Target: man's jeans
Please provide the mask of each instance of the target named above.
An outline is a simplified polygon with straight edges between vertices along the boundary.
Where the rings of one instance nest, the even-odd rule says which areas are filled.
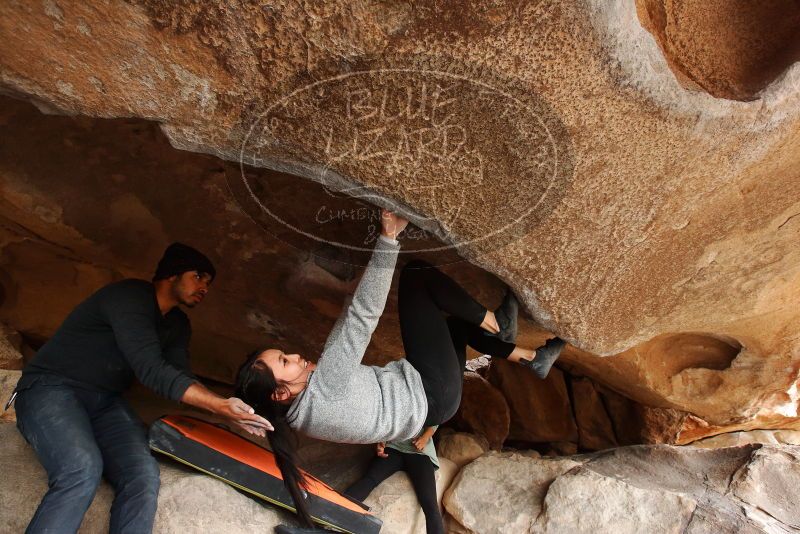
[[[159,485],[159,467],[149,450],[144,426],[119,395],[85,390],[61,383],[54,377],[48,377],[19,392],[16,402],[17,426],[32,447],[47,472],[49,487],[26,531],[30,533],[49,532],[55,533],[76,532],[94,496],[102,475],[113,485],[116,495],[111,511],[109,533],[151,533],[156,510]]]

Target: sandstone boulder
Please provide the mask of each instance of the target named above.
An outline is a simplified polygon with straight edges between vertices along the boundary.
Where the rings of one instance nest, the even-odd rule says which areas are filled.
[[[578,444],[574,442],[560,441],[550,442],[549,449],[543,455],[553,457],[575,455],[578,451]]]
[[[731,533],[784,532],[796,529],[798,497],[791,489],[797,484],[798,448],[755,445],[712,450],[657,445],[625,447],[571,458],[540,459],[509,453],[488,453],[462,469],[445,496],[445,506],[453,521],[459,524],[453,531],[480,532],[544,532],[570,534],[576,533],[661,532]],[[480,489],[488,486],[497,489],[489,497]]]
[[[511,416],[511,421],[508,439],[525,442],[552,442],[557,441],[578,442],[578,430],[573,417],[570,401],[563,373],[558,368],[553,368],[545,380],[541,380],[531,372],[514,363],[502,359],[494,358],[488,374],[488,381],[499,390],[508,403]]]
[[[412,485],[407,475],[403,472],[398,472],[387,479],[376,488],[365,501],[371,509],[383,522],[382,532],[397,534],[425,534],[426,530],[424,515],[420,507]],[[458,466],[445,458],[440,458],[440,468],[436,472],[437,496],[440,502],[444,493],[451,483],[458,470]]]
[[[540,513],[548,487],[558,476],[581,464],[571,459],[540,460],[513,453],[500,453],[492,451],[462,468],[443,499],[445,507],[454,520],[471,532],[490,534],[518,533],[529,532]]]
[[[22,369],[24,365],[23,361],[23,357],[21,353],[23,345],[21,335],[15,330],[0,322],[0,369],[14,370],[18,370]]]
[[[499,449],[508,436],[510,422],[509,407],[503,395],[485,379],[476,373],[472,372],[464,372],[464,379],[462,400],[458,411],[451,421],[451,425],[460,430],[476,434],[485,438],[492,449]]]
[[[798,488],[800,488],[800,447],[765,448],[755,451],[749,463],[736,474],[731,485],[731,492],[741,500],[755,506],[780,522],[794,529],[800,529],[800,511],[798,507]]]
[[[460,468],[482,455],[490,449],[488,440],[484,437],[473,434],[461,432],[444,434],[439,440],[436,445],[437,453],[440,458],[446,458],[454,463]]]
[[[687,88],[706,91],[716,96],[747,101],[761,91],[772,79],[772,74],[797,60],[796,53],[781,51],[783,41],[796,27],[800,14],[789,5],[780,3],[772,4],[760,2],[737,5],[737,13],[726,16],[715,9],[716,5],[705,2],[687,2],[673,3],[666,0],[636,0],[637,10],[643,26],[653,35],[678,81]],[[705,46],[713,34],[716,43],[726,42],[728,46]],[[770,27],[770,32],[755,29]]]
[[[599,392],[603,405],[613,426],[615,438],[619,445],[674,443],[678,441],[686,419],[687,414],[678,410],[644,405],[605,387],[594,384],[594,389]]]
[[[579,437],[579,447],[588,450],[599,450],[618,446],[613,426],[601,397],[590,379],[582,378],[576,378],[571,380],[573,404]]]
[[[682,534],[696,505],[694,500],[675,493],[638,488],[614,477],[605,477],[590,470],[578,467],[560,476],[549,487],[544,501],[543,512],[537,521],[535,529],[545,533],[598,533],[637,534],[643,532]]]

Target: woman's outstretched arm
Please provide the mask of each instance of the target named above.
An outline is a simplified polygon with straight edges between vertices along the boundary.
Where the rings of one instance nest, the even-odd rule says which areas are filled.
[[[406,227],[407,221],[383,209],[382,214],[382,231],[369,262],[354,294],[337,321],[329,336],[315,372],[315,379],[324,393],[335,399],[346,391],[349,378],[356,367],[360,364],[373,333],[383,312],[390,287],[400,247],[396,240],[397,235]]]

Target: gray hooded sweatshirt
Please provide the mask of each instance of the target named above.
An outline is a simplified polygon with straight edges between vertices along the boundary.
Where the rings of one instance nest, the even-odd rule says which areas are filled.
[[[287,414],[290,426],[314,438],[343,443],[358,443],[363,444],[411,439],[421,433],[427,413],[427,402],[420,375],[414,367],[404,358],[381,367],[361,365],[361,361],[385,306],[400,247],[385,239],[379,239],[357,289],[329,335],[316,369],[312,374],[307,387],[293,402]]]

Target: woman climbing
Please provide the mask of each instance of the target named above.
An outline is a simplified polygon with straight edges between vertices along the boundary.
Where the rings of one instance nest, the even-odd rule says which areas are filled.
[[[242,365],[237,376],[237,394],[275,427],[268,437],[277,461],[301,518],[310,524],[300,486],[303,482],[294,453],[292,428],[318,439],[344,443],[363,444],[413,439],[426,428],[444,423],[454,415],[460,404],[467,344],[482,353],[519,362],[544,379],[561,352],[564,342],[556,337],[534,351],[514,346],[517,324],[517,301],[509,290],[497,311],[487,310],[446,274],[421,261],[411,261],[403,268],[399,280],[398,303],[401,332],[406,357],[381,367],[361,365],[361,361],[386,303],[400,247],[396,238],[405,229],[408,221],[384,209],[381,214],[382,231],[355,293],[330,333],[318,362],[314,364],[297,354],[287,354],[277,348],[254,352]],[[254,429],[254,433],[265,435],[264,429]]]

